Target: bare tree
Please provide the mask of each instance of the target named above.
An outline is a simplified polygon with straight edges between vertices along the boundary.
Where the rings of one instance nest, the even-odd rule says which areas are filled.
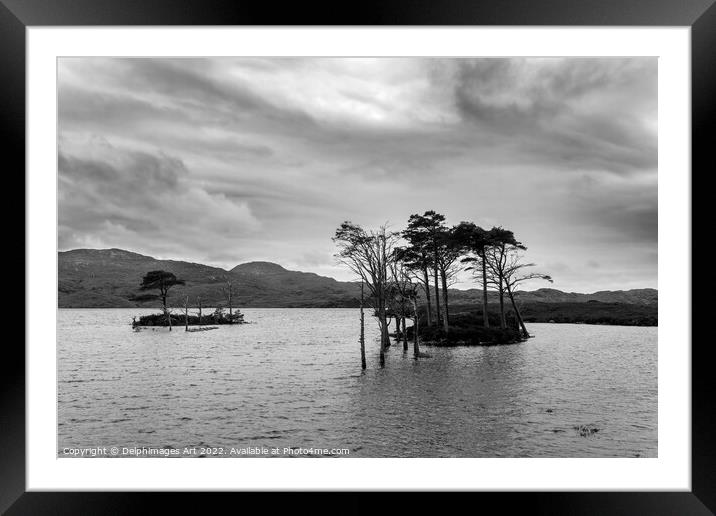
[[[534,280],[544,280],[551,283],[553,281],[551,276],[542,273],[534,272],[525,272],[525,269],[536,266],[534,263],[522,263],[522,257],[517,248],[513,247],[508,250],[503,273],[504,285],[519,324],[523,333],[524,337],[530,337],[515,299],[515,293],[521,284],[527,281]]]
[[[500,315],[500,326],[504,329],[506,325],[504,298],[506,292],[505,273],[510,253],[520,250],[527,249],[524,245],[516,240],[512,231],[506,230],[500,227],[494,227],[489,231],[490,246],[484,250],[484,258],[487,268],[488,282],[495,286],[498,292],[499,297]]]
[[[368,231],[358,225],[346,221],[337,229],[333,240],[339,248],[336,258],[358,276],[368,288],[370,295],[369,300],[373,306],[381,332],[380,357],[381,366],[385,365],[385,350],[389,345],[387,311],[388,262],[393,253],[393,249],[399,237],[396,233],[388,231],[385,225],[376,230]]]
[[[412,282],[411,274],[405,259],[410,259],[411,251],[405,248],[395,248],[392,258],[389,262],[389,267],[391,275],[391,279],[389,291],[390,293],[389,297],[391,309],[396,316],[396,341],[399,335],[402,336],[404,352],[408,350],[408,343],[406,327],[406,319],[411,316],[413,305],[412,301],[417,295],[417,285]]]
[[[416,280],[422,288],[425,295],[426,303],[426,313],[428,326],[432,326],[432,312],[430,286],[430,279],[428,271],[432,266],[430,259],[426,252],[413,246],[401,248],[401,259],[407,272],[411,278]]]
[[[227,302],[229,313],[229,318],[231,319],[233,315],[232,301],[237,293],[235,286],[233,284],[233,279],[227,278],[225,282],[225,286],[221,289]]]
[[[189,321],[188,307],[189,301],[189,295],[185,296],[185,302],[184,306],[185,310],[185,331],[188,331]]]
[[[504,245],[497,245],[487,249],[485,253],[485,262],[487,266],[487,283],[493,286],[498,293],[500,321],[500,327],[504,329],[506,326],[506,321],[504,305],[504,295],[505,291],[504,282],[504,271],[506,264],[507,253]]]

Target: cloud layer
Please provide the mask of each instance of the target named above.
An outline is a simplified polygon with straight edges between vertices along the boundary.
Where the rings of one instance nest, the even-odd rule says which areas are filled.
[[[529,246],[529,258],[555,277],[555,289],[582,291],[656,286],[657,242],[657,62],[654,58],[402,59],[272,58],[158,59],[64,58],[59,61],[59,248],[121,247],[164,258],[186,259],[228,267],[247,260],[271,260],[293,268],[350,280],[348,274],[334,263],[331,237],[337,225],[346,218],[372,227],[388,221],[398,230],[412,213],[433,209],[445,213],[452,224],[464,220],[508,226]]]

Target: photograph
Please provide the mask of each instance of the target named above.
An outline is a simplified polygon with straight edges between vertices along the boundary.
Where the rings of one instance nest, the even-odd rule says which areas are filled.
[[[658,56],[638,57],[87,57],[57,57],[57,458],[658,458]]]

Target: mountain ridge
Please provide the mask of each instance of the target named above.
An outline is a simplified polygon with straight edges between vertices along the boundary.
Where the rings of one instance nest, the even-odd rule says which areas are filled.
[[[239,264],[229,270],[203,264],[178,260],[163,260],[124,249],[111,248],[107,249],[76,249],[58,252],[58,304],[59,308],[138,307],[155,307],[157,302],[140,296],[139,285],[144,274],[151,270],[168,270],[187,282],[186,286],[178,286],[170,291],[170,298],[175,305],[182,304],[185,296],[189,296],[191,305],[195,305],[200,296],[205,307],[224,303],[221,288],[230,278],[238,289],[235,306],[288,308],[301,307],[358,307],[359,286],[358,282],[343,282],[313,273],[289,270],[279,264],[266,261],[255,261]],[[532,291],[522,291],[517,294],[521,302],[563,302],[582,303],[592,301],[649,305],[658,304],[658,290],[649,288],[620,291],[600,291],[590,294],[567,292],[549,288],[543,288]],[[482,290],[474,288],[465,290],[449,289],[450,303],[480,303]],[[491,291],[491,299],[497,295]]]

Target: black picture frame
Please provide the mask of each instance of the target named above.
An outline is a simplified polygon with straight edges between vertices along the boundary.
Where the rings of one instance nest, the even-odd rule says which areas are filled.
[[[0,138],[6,165],[6,177],[25,169],[25,29],[30,26],[145,25],[464,25],[645,26],[691,26],[692,41],[692,193],[695,179],[716,171],[716,159],[713,147],[716,140],[716,0],[540,0],[482,1],[458,0],[399,0],[363,1],[345,5],[292,2],[281,6],[265,1],[173,0],[0,0]],[[712,394],[715,390],[710,340],[705,338],[692,344],[692,488],[691,492],[485,493],[476,494],[478,500],[459,500],[463,495],[451,495],[450,504],[466,503],[473,507],[485,507],[485,502],[498,502],[502,513],[527,508],[531,514],[710,514],[716,511],[716,447],[712,436],[716,413]],[[5,359],[0,414],[2,441],[0,461],[0,510],[10,514],[84,514],[144,512],[149,502],[160,502],[167,511],[174,507],[207,512],[207,501],[188,500],[188,493],[111,493],[25,492],[25,354],[18,338],[5,340]],[[377,494],[353,494],[341,503],[344,512],[360,512],[380,506],[382,501],[369,499]],[[331,502],[322,497],[317,500],[305,500],[310,494],[302,494],[289,502],[295,511],[303,506],[314,512],[322,506],[334,512]],[[242,494],[242,504],[265,504],[266,494]],[[425,508],[430,506],[422,494],[415,493],[409,502]],[[692,299],[692,321],[707,308]],[[19,207],[7,202],[4,208],[16,220]],[[19,270],[20,257],[16,254],[9,262]],[[284,497],[271,493],[272,504]],[[691,215],[696,229],[702,219]],[[215,497],[225,504],[228,494]],[[24,241],[24,233],[16,236],[15,242]],[[692,270],[698,270],[696,260],[692,261]],[[24,189],[24,180],[14,190]],[[26,259],[23,245],[23,268]]]

